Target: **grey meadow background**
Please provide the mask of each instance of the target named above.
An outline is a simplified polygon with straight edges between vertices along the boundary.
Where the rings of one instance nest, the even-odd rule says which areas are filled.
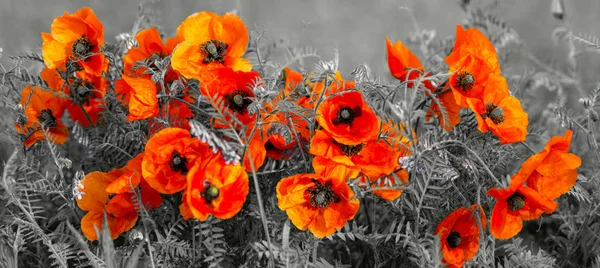
[[[406,38],[413,26],[409,16],[399,7],[404,6],[412,10],[421,27],[436,30],[438,40],[454,33],[455,25],[463,21],[464,13],[458,4],[459,0],[377,0],[371,1],[349,0],[165,0],[151,5],[159,12],[160,25],[167,36],[172,35],[181,21],[194,12],[206,10],[222,13],[236,9],[250,30],[255,24],[264,28],[267,36],[276,41],[283,39],[297,47],[309,45],[317,50],[324,59],[332,59],[334,47],[339,49],[341,70],[346,77],[358,65],[366,63],[378,77],[387,75],[385,56],[385,36],[393,41]],[[40,32],[48,32],[53,19],[66,11],[71,13],[84,6],[90,6],[105,26],[106,42],[114,42],[117,34],[130,31],[137,11],[138,0],[0,0],[0,45],[4,50],[4,57],[0,60],[5,66],[11,64],[7,56],[39,50],[41,43]],[[552,0],[502,0],[492,11],[515,29],[530,48],[541,54],[565,54],[563,46],[553,44],[551,37],[553,29],[563,24],[552,16],[550,10]],[[574,31],[600,36],[600,0],[565,0],[567,22]],[[597,54],[582,57],[582,64],[591,61],[600,62]],[[596,81],[583,81],[593,85]],[[592,78],[590,73],[585,75],[587,79]],[[598,67],[592,75],[598,74]],[[477,3],[483,0],[470,0]]]

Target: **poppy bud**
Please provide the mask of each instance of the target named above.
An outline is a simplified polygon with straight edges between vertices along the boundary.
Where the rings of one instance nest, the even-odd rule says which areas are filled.
[[[597,112],[593,110],[590,110],[590,118],[593,122],[597,122],[599,118],[599,116]]]
[[[563,20],[565,13],[564,5],[563,0],[553,0],[551,7],[551,11],[554,17],[559,20]]]
[[[588,98],[581,98],[580,97],[579,102],[585,109],[589,109],[591,107],[592,103],[592,101]]]

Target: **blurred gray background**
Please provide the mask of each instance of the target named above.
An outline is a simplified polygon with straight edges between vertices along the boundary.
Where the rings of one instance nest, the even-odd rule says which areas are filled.
[[[160,12],[160,24],[167,36],[173,35],[180,22],[194,12],[205,10],[221,13],[236,9],[250,30],[255,24],[264,27],[267,36],[276,41],[283,39],[296,47],[309,45],[315,48],[324,59],[332,59],[334,47],[339,48],[341,71],[346,76],[358,65],[366,63],[377,76],[387,75],[387,67],[385,59],[385,38],[389,36],[392,41],[405,38],[413,28],[411,21],[401,6],[411,9],[422,28],[437,30],[437,40],[454,33],[455,25],[462,22],[465,16],[458,4],[459,0],[378,0],[370,1],[348,0],[195,0],[164,0],[151,5]],[[105,26],[106,42],[114,42],[117,34],[130,31],[136,17],[138,0],[0,0],[0,47],[4,49],[4,55],[0,62],[6,66],[12,65],[7,56],[39,50],[41,43],[40,32],[49,32],[53,19],[66,11],[71,13],[84,6],[90,6]],[[561,48],[554,45],[551,38],[552,30],[561,24],[550,12],[551,0],[503,0],[493,11],[519,33],[529,47],[541,53],[559,53]],[[565,0],[568,22],[574,31],[600,36],[600,0]],[[470,0],[475,3],[484,0]],[[600,58],[592,57],[597,62]]]

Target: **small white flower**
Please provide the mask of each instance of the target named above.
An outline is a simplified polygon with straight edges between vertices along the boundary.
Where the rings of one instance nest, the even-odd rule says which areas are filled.
[[[77,171],[75,175],[75,179],[74,179],[72,192],[74,197],[81,201],[82,197],[85,193],[85,192],[81,190],[84,188],[83,181],[84,175],[83,171]]]

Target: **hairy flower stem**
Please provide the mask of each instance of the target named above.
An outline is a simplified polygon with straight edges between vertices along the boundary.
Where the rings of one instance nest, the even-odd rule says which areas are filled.
[[[536,151],[528,144],[524,141],[520,143],[525,146],[531,153],[535,155],[536,153]]]

